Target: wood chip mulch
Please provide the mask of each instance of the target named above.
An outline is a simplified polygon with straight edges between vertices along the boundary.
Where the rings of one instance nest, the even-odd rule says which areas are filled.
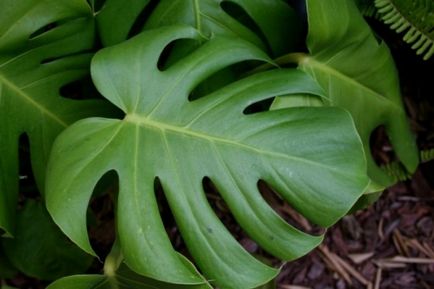
[[[286,264],[277,281],[280,289],[344,289],[348,288],[387,289],[403,288],[408,289],[425,289],[434,288],[434,232],[433,228],[434,208],[434,187],[427,180],[423,173],[425,169],[434,172],[432,165],[425,164],[418,172],[411,181],[397,184],[384,192],[382,196],[373,206],[345,217],[326,233],[326,238],[323,244],[310,254],[296,261]]]

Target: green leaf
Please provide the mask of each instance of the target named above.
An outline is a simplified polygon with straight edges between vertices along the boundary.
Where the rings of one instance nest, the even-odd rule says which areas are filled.
[[[26,275],[45,280],[53,280],[68,275],[82,273],[89,267],[92,261],[91,257],[77,247],[65,237],[51,219],[43,204],[38,202],[29,200],[18,214],[17,219],[17,229],[15,238],[3,238],[2,244],[6,254],[14,266]]]
[[[89,6],[84,0],[2,0],[0,4],[0,120],[1,124],[0,129],[0,228],[6,231],[6,235],[12,235],[14,230],[14,217],[17,197],[18,175],[18,140],[21,134],[27,134],[30,144],[33,173],[40,188],[44,188],[45,168],[52,143],[57,134],[71,123],[86,116],[96,115],[107,108],[101,102],[92,100],[82,101],[63,98],[58,91],[61,87],[88,74],[90,54],[85,52],[93,46],[94,36],[94,29]]]
[[[298,60],[299,69],[307,72],[322,86],[328,98],[323,100],[330,105],[344,108],[351,113],[363,142],[368,164],[368,173],[373,182],[373,186],[383,188],[394,183],[394,178],[387,175],[375,162],[370,152],[369,142],[371,134],[375,128],[384,125],[394,149],[397,155],[410,173],[416,169],[418,162],[418,153],[413,136],[410,130],[401,98],[397,72],[391,55],[385,43],[378,43],[368,25],[364,20],[353,1],[349,0],[333,0],[329,1],[307,0],[309,28],[307,43],[310,55],[301,55]]]
[[[86,251],[93,254],[86,231],[86,211],[93,188],[103,174],[113,169],[119,176],[119,192],[116,216],[119,238],[126,264],[137,273],[161,281],[180,284],[198,284],[203,280],[172,247],[159,214],[154,191],[154,180],[158,178],[189,251],[208,280],[222,289],[254,288],[269,281],[277,274],[276,270],[265,265],[246,252],[222,224],[207,202],[202,184],[204,176],[211,179],[241,226],[255,241],[272,254],[286,260],[296,258],[308,252],[322,240],[322,236],[310,236],[289,225],[265,202],[257,188],[257,183],[261,178],[278,191],[283,198],[308,219],[324,227],[330,226],[348,211],[367,186],[366,167],[361,144],[350,115],[339,108],[300,108],[272,111],[246,115],[242,112],[251,104],[279,95],[313,93],[312,81],[305,73],[293,69],[277,70],[251,76],[194,101],[188,101],[188,95],[197,85],[214,73],[229,65],[246,60],[267,60],[265,54],[253,45],[237,38],[215,37],[162,72],[156,66],[164,47],[175,40],[201,37],[195,29],[186,27],[166,27],[148,31],[117,46],[104,49],[95,56],[92,63],[92,77],[99,91],[127,114],[124,119],[89,118],[78,122],[70,127],[57,139],[52,151],[47,178],[47,207],[55,221],[70,238]]]

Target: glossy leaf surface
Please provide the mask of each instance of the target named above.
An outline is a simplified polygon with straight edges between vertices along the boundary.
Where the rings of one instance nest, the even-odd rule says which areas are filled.
[[[201,278],[186,260],[173,250],[160,217],[154,191],[154,181],[158,178],[186,244],[196,263],[209,281],[224,289],[254,288],[268,282],[278,271],[263,264],[246,252],[221,223],[207,201],[202,183],[204,177],[210,177],[241,227],[261,246],[274,255],[287,260],[296,258],[308,252],[321,241],[322,236],[311,236],[299,231],[282,220],[264,200],[256,187],[260,178],[269,184],[298,211],[311,221],[325,227],[332,225],[350,209],[367,185],[366,166],[360,141],[349,114],[339,108],[301,108],[247,114],[242,113],[249,105],[278,95],[297,94],[321,94],[321,89],[303,72],[291,69],[277,70],[251,76],[194,101],[188,101],[189,94],[200,82],[228,65],[247,60],[267,60],[265,54],[249,43],[236,38],[215,37],[162,72],[157,67],[158,60],[166,45],[178,39],[197,38],[201,35],[191,27],[168,27],[145,32],[127,42],[98,52],[92,63],[92,77],[99,91],[127,114],[124,119],[91,118],[75,123],[59,137],[54,146],[48,171],[47,186],[47,206],[55,221],[72,240],[89,253],[93,253],[86,231],[86,211],[93,187],[104,173],[113,169],[119,176],[119,191],[116,218],[122,252],[129,267],[138,273],[162,281],[181,284],[197,284],[203,282]]]

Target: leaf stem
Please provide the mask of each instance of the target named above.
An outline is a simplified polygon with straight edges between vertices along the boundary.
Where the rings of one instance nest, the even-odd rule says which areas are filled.
[[[202,29],[201,20],[200,11],[199,0],[194,0],[194,8],[196,25],[196,29],[202,34]]]
[[[106,257],[103,270],[105,275],[110,278],[110,277],[114,277],[116,276],[116,272],[122,262],[123,258],[123,257],[118,239],[116,239],[110,252],[108,256]]]

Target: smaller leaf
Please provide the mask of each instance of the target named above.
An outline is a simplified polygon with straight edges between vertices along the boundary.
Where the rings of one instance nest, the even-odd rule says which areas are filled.
[[[86,254],[77,247],[64,236],[51,220],[43,204],[35,201],[28,201],[22,211],[18,213],[17,222],[17,229],[15,238],[11,239],[3,239],[2,243],[6,254],[16,268],[27,275],[45,280],[53,280],[69,274],[75,274],[83,272],[91,265],[92,258]]]
[[[363,143],[368,163],[368,174],[372,181],[369,191],[374,192],[393,184],[395,180],[376,164],[370,149],[370,136],[377,127],[384,125],[396,155],[409,172],[413,172],[417,167],[419,160],[416,145],[407,120],[400,93],[398,74],[388,47],[383,43],[379,43],[368,25],[364,20],[353,1],[347,0],[335,0],[331,1],[307,0],[307,7],[309,28],[307,40],[307,44],[310,55],[300,56],[298,60],[299,68],[312,76],[326,93],[329,105],[343,108],[350,112],[353,118],[359,134]]]

